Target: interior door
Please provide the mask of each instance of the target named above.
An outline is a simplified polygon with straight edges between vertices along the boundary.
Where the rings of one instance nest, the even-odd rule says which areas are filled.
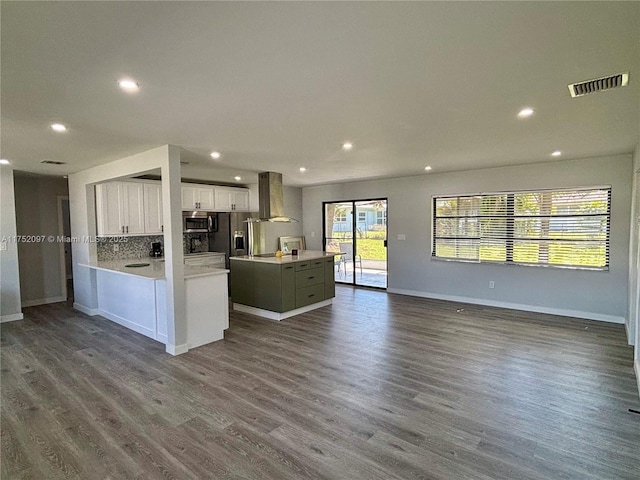
[[[387,199],[374,199],[370,200],[331,202],[324,203],[324,218],[323,233],[325,250],[340,253],[336,258],[335,267],[335,274],[336,282],[378,288],[387,288]]]

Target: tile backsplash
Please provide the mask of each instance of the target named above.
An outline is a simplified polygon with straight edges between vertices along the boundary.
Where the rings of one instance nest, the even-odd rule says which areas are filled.
[[[151,242],[159,242],[163,243],[163,236],[131,236],[129,237],[113,237],[113,240],[118,240],[118,242],[112,241],[112,237],[103,237],[97,245],[97,257],[98,261],[132,258],[148,258],[151,250]],[[118,252],[113,250],[117,244]]]
[[[207,233],[193,233],[189,234],[183,234],[183,253],[185,254],[190,253],[205,252],[209,250],[209,241]]]
[[[133,258],[148,258],[151,250],[151,243],[156,242],[160,242],[164,245],[164,241],[163,236],[131,236],[129,237],[114,237],[119,242],[110,241],[111,237],[103,237],[97,245],[97,257],[98,261],[102,261]],[[208,234],[204,233],[183,234],[183,254],[208,251]],[[118,251],[114,251],[114,245],[118,245]]]

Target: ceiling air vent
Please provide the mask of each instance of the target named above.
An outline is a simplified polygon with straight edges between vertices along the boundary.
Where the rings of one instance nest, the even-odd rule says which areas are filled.
[[[577,97],[599,92],[625,86],[628,84],[629,72],[626,72],[581,82],[568,85],[569,90],[572,97]]]
[[[55,161],[51,160],[44,160],[39,163],[45,164],[58,165],[63,165],[67,163],[65,162]]]

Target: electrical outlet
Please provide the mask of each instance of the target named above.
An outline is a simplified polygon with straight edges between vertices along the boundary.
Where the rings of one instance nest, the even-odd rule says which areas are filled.
[[[401,241],[405,241],[406,239],[406,235],[404,234],[397,234],[397,240]]]
[[[495,287],[495,282],[493,281],[489,281],[489,288],[492,289]]]
[[[312,231],[311,233],[311,237],[315,237],[315,231]]]
[[[7,249],[7,242],[1,242],[0,245],[0,250],[2,251],[6,251]]]
[[[119,250],[119,245],[115,244],[113,246],[113,250],[114,252],[118,252]]]

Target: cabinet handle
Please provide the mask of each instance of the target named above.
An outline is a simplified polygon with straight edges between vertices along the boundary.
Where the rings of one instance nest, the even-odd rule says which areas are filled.
[[[120,227],[122,228],[122,233],[125,233],[125,227],[124,226]]]
[[[163,232],[164,231],[163,226],[162,224],[161,226],[161,232]]]
[[[314,279],[316,277],[314,276],[310,276],[309,275],[308,280]]]
[[[308,295],[308,298],[311,298],[315,296],[315,294],[312,294]]]
[[[129,233],[129,226],[126,226],[126,233]]]
[[[309,264],[300,264],[301,267],[305,267]]]
[[[294,267],[290,266],[286,266],[288,267],[285,267],[285,269],[291,269]]]

